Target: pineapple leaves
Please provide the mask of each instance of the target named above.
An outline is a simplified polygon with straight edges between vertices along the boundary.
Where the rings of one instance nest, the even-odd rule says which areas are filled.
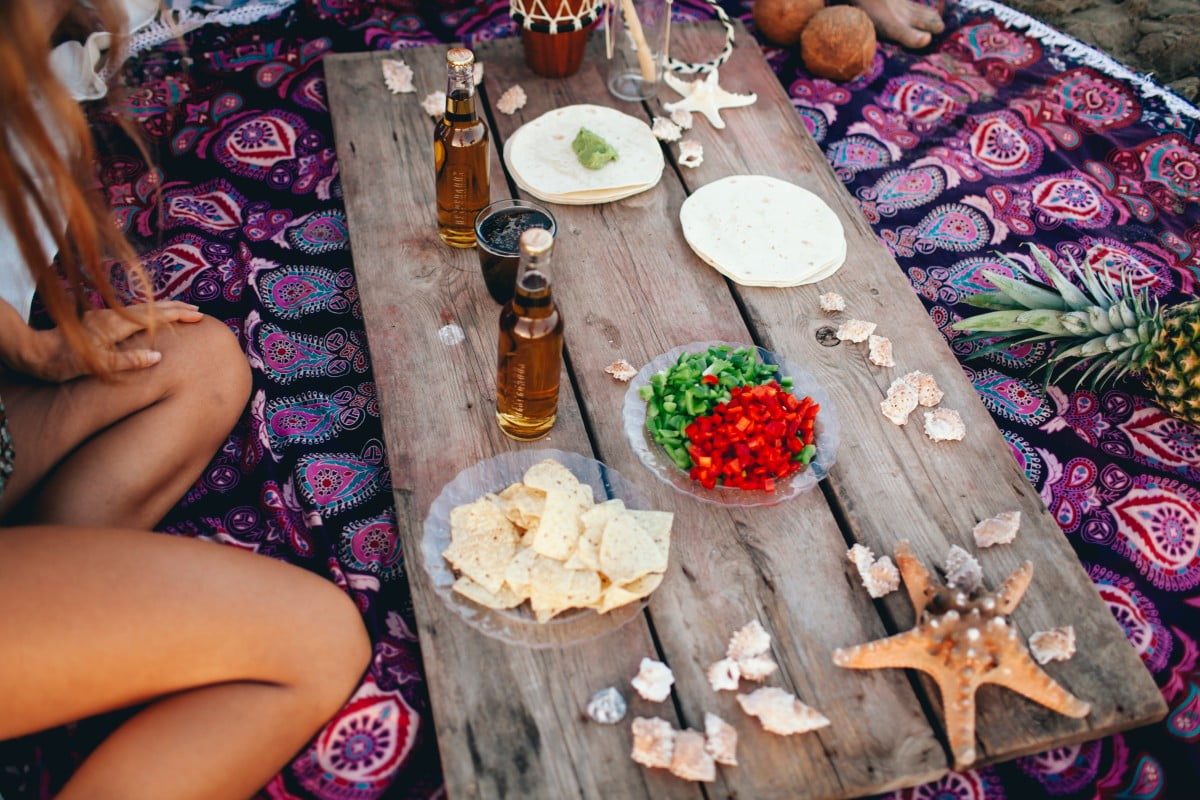
[[[1036,344],[1048,350],[1037,370],[1048,385],[1065,381],[1098,392],[1108,384],[1136,373],[1168,412],[1192,421],[1200,421],[1200,300],[1164,311],[1159,300],[1144,287],[1137,288],[1133,271],[1079,262],[1069,253],[1060,259],[1031,245],[1029,259],[996,254],[1005,271],[980,271],[994,289],[962,298],[961,302],[982,311],[953,323],[955,349],[969,349],[969,359],[993,355]]]
[[[963,302],[974,307],[996,310],[1003,310],[1025,308],[1003,292],[995,291],[991,292],[984,292],[968,295],[963,298]]]
[[[1061,301],[1072,310],[1083,310],[1093,305],[1091,299],[1067,279],[1049,259],[1034,245],[1030,243],[1029,248],[1035,261],[1057,291],[1061,297]],[[1073,259],[1071,263],[1074,266]]]
[[[1064,311],[1068,309],[1064,299],[1051,290],[1023,282],[994,271],[983,271],[986,278],[1002,293],[1025,309],[1034,310],[1055,310]]]
[[[1006,309],[986,313],[960,320],[953,325],[953,329],[965,331],[1008,332],[1034,331],[1054,335],[1065,335],[1069,332],[1060,320],[1061,314],[1049,309]]]
[[[1004,339],[979,348],[973,351],[970,355],[971,358],[981,357],[995,353],[1004,352],[1008,350],[1022,346],[1053,339],[1054,335],[1042,334],[1020,339]]]

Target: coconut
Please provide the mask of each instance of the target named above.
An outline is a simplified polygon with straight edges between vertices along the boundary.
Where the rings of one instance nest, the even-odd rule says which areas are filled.
[[[793,46],[800,42],[802,31],[812,16],[824,7],[824,0],[755,0],[752,10],[755,25],[769,41],[782,46]]]
[[[833,6],[822,9],[812,16],[801,35],[801,55],[808,70],[818,76],[837,81],[847,81],[857,77],[869,68],[873,60],[876,47],[876,37],[873,23],[868,15],[858,8],[850,6]]]

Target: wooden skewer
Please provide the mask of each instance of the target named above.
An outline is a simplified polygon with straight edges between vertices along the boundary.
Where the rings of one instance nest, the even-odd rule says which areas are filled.
[[[643,80],[649,83],[655,82],[656,76],[653,56],[647,43],[643,29],[632,0],[621,0],[621,4],[630,33],[634,40],[637,50],[638,59]]]

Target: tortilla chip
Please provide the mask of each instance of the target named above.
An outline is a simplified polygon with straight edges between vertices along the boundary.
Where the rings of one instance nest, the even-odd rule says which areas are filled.
[[[530,600],[534,608],[573,607],[588,606],[599,600],[601,593],[601,582],[598,574],[592,571],[567,569],[561,562],[544,557],[537,557],[530,572],[531,582]]]
[[[674,516],[672,512],[648,510],[630,510],[629,512],[641,525],[659,547],[662,554],[664,571],[669,553],[670,534]]]
[[[458,578],[453,585],[453,590],[473,601],[488,608],[499,609],[506,609],[515,607],[523,602],[525,598],[515,593],[506,585],[502,585],[499,591],[495,593],[489,591],[465,575]]]
[[[542,514],[537,526],[532,532],[531,546],[538,554],[561,561],[566,560],[574,550],[581,533],[580,516],[580,508],[570,494],[563,491],[555,489],[547,492]]]
[[[634,602],[639,599],[639,596],[619,586],[613,585],[605,589],[599,602],[596,609],[599,614],[604,614],[614,609],[628,604]]]
[[[515,553],[519,539],[517,531],[495,504],[484,498],[455,509],[451,512],[451,544],[442,555],[457,569],[491,593],[497,593],[504,582],[504,568]]]
[[[663,579],[663,572],[652,572],[641,577],[633,581],[621,585],[621,588],[633,594],[638,598],[645,597],[655,590],[661,583]]]
[[[498,495],[498,503],[508,519],[518,526],[526,530],[535,528],[541,515],[545,500],[545,493],[521,483],[513,483]]]
[[[562,464],[548,459],[529,468],[524,475],[524,483],[528,486],[548,493],[555,490],[567,493],[582,508],[590,508],[594,503],[591,488],[583,484]]]
[[[647,596],[661,584],[663,577],[663,573],[650,573],[624,585],[610,585],[606,587],[596,609],[601,615],[614,609],[637,601]]]
[[[505,584],[515,593],[525,598],[529,597],[531,593],[531,570],[538,557],[537,553],[530,547],[526,546],[518,549],[506,566],[504,572]]]
[[[501,509],[493,499],[497,496],[488,494],[470,503],[454,507],[450,513],[450,528],[451,546],[455,545],[463,535],[469,537],[470,532],[492,527],[501,528],[512,527]]]
[[[602,540],[603,531],[609,520],[625,509],[623,501],[614,499],[596,505],[584,512],[581,516],[582,531],[573,553],[567,560],[566,564],[569,568],[599,570],[599,547]]]
[[[632,515],[626,512],[611,519],[605,527],[599,554],[601,572],[615,584],[625,584],[653,571],[665,571],[666,562],[658,545]]]

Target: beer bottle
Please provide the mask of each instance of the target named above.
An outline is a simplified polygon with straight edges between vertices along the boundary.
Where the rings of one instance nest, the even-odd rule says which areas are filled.
[[[522,233],[519,241],[520,257],[513,296],[500,311],[497,380],[497,420],[502,431],[511,438],[524,441],[539,439],[547,434],[555,422],[561,368],[564,321],[552,297],[550,264],[554,238],[547,229],[531,228]]]
[[[478,212],[490,202],[489,174],[490,152],[488,130],[477,111],[473,75],[473,52],[464,48],[452,48],[447,53],[447,84],[445,113],[434,129],[434,150],[437,216],[439,235],[443,241],[453,247],[465,248],[475,246],[474,219]]]

